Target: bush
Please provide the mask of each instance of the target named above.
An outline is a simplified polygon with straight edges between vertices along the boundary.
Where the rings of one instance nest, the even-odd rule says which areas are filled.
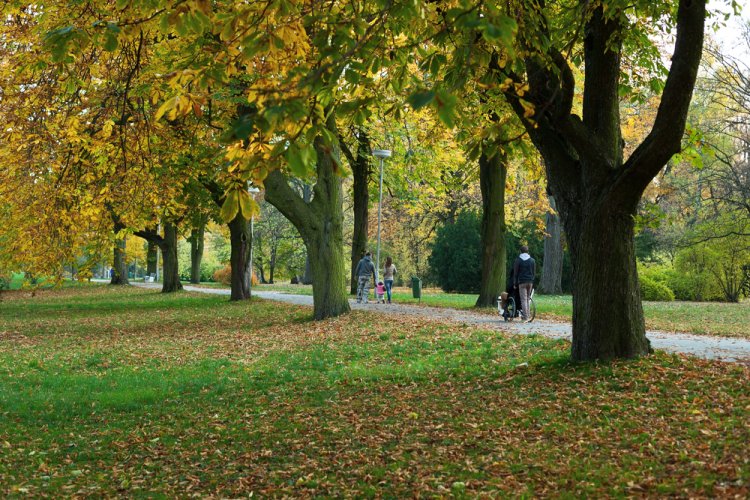
[[[204,258],[201,262],[200,271],[200,281],[203,282],[215,281],[213,277],[215,272],[223,268],[221,266],[210,262],[208,262]],[[188,261],[184,263],[180,262],[179,276],[182,281],[189,281],[191,278],[191,263]]]
[[[674,270],[669,265],[642,265],[638,264],[638,274],[639,278],[648,278],[658,283],[668,286],[669,279]]]
[[[225,265],[224,267],[216,270],[213,274],[213,281],[221,283],[227,285],[231,285],[231,265]]]
[[[225,265],[224,267],[216,270],[213,274],[213,281],[221,283],[227,285],[231,285],[231,265]],[[251,277],[251,285],[254,286],[259,285],[259,280],[254,272]]]
[[[639,279],[640,283],[641,299],[649,301],[675,301],[675,295],[671,289],[664,284],[654,280],[647,276],[640,276]]]
[[[439,286],[447,292],[477,293],[481,280],[481,265],[480,220],[477,214],[469,212],[464,212],[459,215],[454,223],[441,225],[438,229],[429,260],[429,264]]]

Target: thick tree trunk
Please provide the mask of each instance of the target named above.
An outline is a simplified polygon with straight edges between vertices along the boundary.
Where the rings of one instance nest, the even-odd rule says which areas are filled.
[[[116,285],[125,285],[129,284],[126,259],[126,238],[116,239],[113,254],[113,267],[114,273],[109,284]]]
[[[204,236],[205,226],[201,225],[200,227],[192,230],[190,238],[191,256],[191,278],[190,283],[199,284],[201,280],[201,266],[204,249]]]
[[[483,211],[481,225],[481,268],[482,272],[479,296],[476,303],[476,307],[491,307],[496,305],[498,296],[503,290],[506,279],[506,246],[505,242],[506,228],[504,216],[505,185],[507,172],[507,165],[505,156],[499,150],[491,159],[483,152],[479,160],[480,172],[480,186],[482,194]]]
[[[560,219],[557,210],[555,200],[553,196],[549,196],[549,200],[551,211],[546,214],[546,231],[547,235],[544,241],[544,254],[543,265],[539,287],[539,292],[545,294],[562,294],[562,279],[563,257],[562,235]]]
[[[183,289],[179,277],[179,266],[177,252],[177,226],[171,223],[164,223],[164,237],[159,244],[163,258],[163,266],[162,281],[163,279],[162,293],[172,293]]]
[[[239,300],[245,300],[251,298],[251,268],[250,255],[252,242],[252,238],[250,224],[240,213],[229,224],[230,233],[231,253],[230,261],[231,269],[231,291],[230,300],[234,301]]]
[[[308,249],[308,254],[310,258],[313,281],[314,316],[317,320],[338,316],[350,311],[346,291],[344,287],[346,280],[343,247],[343,233],[341,221],[335,221],[331,218],[323,224],[322,232],[312,237]]]
[[[606,360],[618,358],[631,358],[648,354],[651,346],[645,335],[645,325],[639,290],[634,247],[634,215],[605,204],[588,203],[582,206],[582,212],[569,211],[564,217],[565,227],[571,252],[573,271],[573,330],[572,359],[577,360]]]

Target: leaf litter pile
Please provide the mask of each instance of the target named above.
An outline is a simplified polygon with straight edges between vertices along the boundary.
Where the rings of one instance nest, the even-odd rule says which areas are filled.
[[[447,496],[506,495],[529,496],[713,496],[746,498],[750,493],[749,368],[662,354],[636,361],[579,365],[568,362],[568,343],[536,337],[515,337],[462,325],[357,312],[332,320],[312,322],[310,309],[257,300],[242,304],[228,303],[224,298],[184,293],[167,296],[150,291],[96,286],[43,292],[32,298],[20,292],[6,295],[0,313],[0,496],[216,496]]]

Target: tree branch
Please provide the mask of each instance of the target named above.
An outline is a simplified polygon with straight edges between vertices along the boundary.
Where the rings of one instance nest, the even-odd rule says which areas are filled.
[[[679,152],[693,90],[701,58],[706,10],[706,0],[680,0],[677,19],[677,37],[671,66],[655,121],[650,133],[622,167],[615,184],[615,195],[627,198],[632,204],[636,204],[642,193],[651,181],[674,154]]]

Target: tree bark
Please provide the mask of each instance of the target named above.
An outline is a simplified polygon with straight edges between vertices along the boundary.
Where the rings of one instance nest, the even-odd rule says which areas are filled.
[[[230,234],[231,250],[230,264],[231,266],[231,291],[230,300],[234,301],[241,300],[245,300],[251,298],[251,273],[252,265],[250,261],[250,255],[252,243],[252,238],[250,224],[240,213],[229,223]]]
[[[201,226],[192,230],[190,238],[191,256],[191,278],[190,283],[199,284],[201,280],[201,266],[204,249],[204,238],[205,226],[201,224]]]
[[[505,197],[505,187],[507,172],[507,160],[503,152],[498,150],[494,156],[489,157],[483,152],[479,159],[479,172],[483,209],[481,225],[481,267],[482,271],[479,296],[476,303],[476,307],[491,307],[496,305],[498,296],[503,291],[506,279],[506,244],[505,240],[506,232],[504,205]]]
[[[126,239],[124,238],[116,239],[113,252],[113,266],[114,272],[110,282],[111,285],[129,285],[126,258]],[[120,230],[116,227],[116,231]]]
[[[547,235],[544,241],[544,254],[543,265],[539,288],[539,292],[543,294],[562,294],[562,285],[563,251],[561,225],[554,197],[549,195],[550,210],[546,215],[546,231]]]
[[[319,320],[340,315],[350,311],[345,286],[347,279],[345,275],[343,248],[343,200],[342,179],[337,173],[340,153],[338,144],[327,144],[319,136],[314,143],[318,158],[317,171],[317,179],[312,200],[307,204],[290,186],[284,174],[277,170],[270,173],[265,181],[265,198],[293,223],[303,237],[310,260],[313,283],[314,319]],[[328,129],[335,132],[335,113],[327,109],[329,116]]]
[[[152,276],[156,275],[157,271],[158,255],[158,247],[156,243],[152,241],[147,241],[147,274]]]
[[[159,245],[162,252],[163,262],[162,285],[162,293],[172,293],[183,289],[179,277],[179,267],[177,251],[177,228],[175,224],[168,222],[164,224],[164,236]]]
[[[368,239],[368,226],[369,190],[368,182],[371,171],[371,144],[367,134],[364,130],[360,129],[356,131],[357,147],[356,158],[341,140],[342,150],[347,158],[353,173],[353,217],[354,215],[351,256],[350,294],[354,295],[357,291],[357,278],[354,274],[358,263],[365,253]]]
[[[650,352],[650,344],[645,335],[645,326],[638,281],[634,245],[634,214],[606,205],[602,205],[588,212],[564,217],[566,233],[571,251],[573,271],[573,332],[572,357],[576,360],[627,358],[637,357]]]

